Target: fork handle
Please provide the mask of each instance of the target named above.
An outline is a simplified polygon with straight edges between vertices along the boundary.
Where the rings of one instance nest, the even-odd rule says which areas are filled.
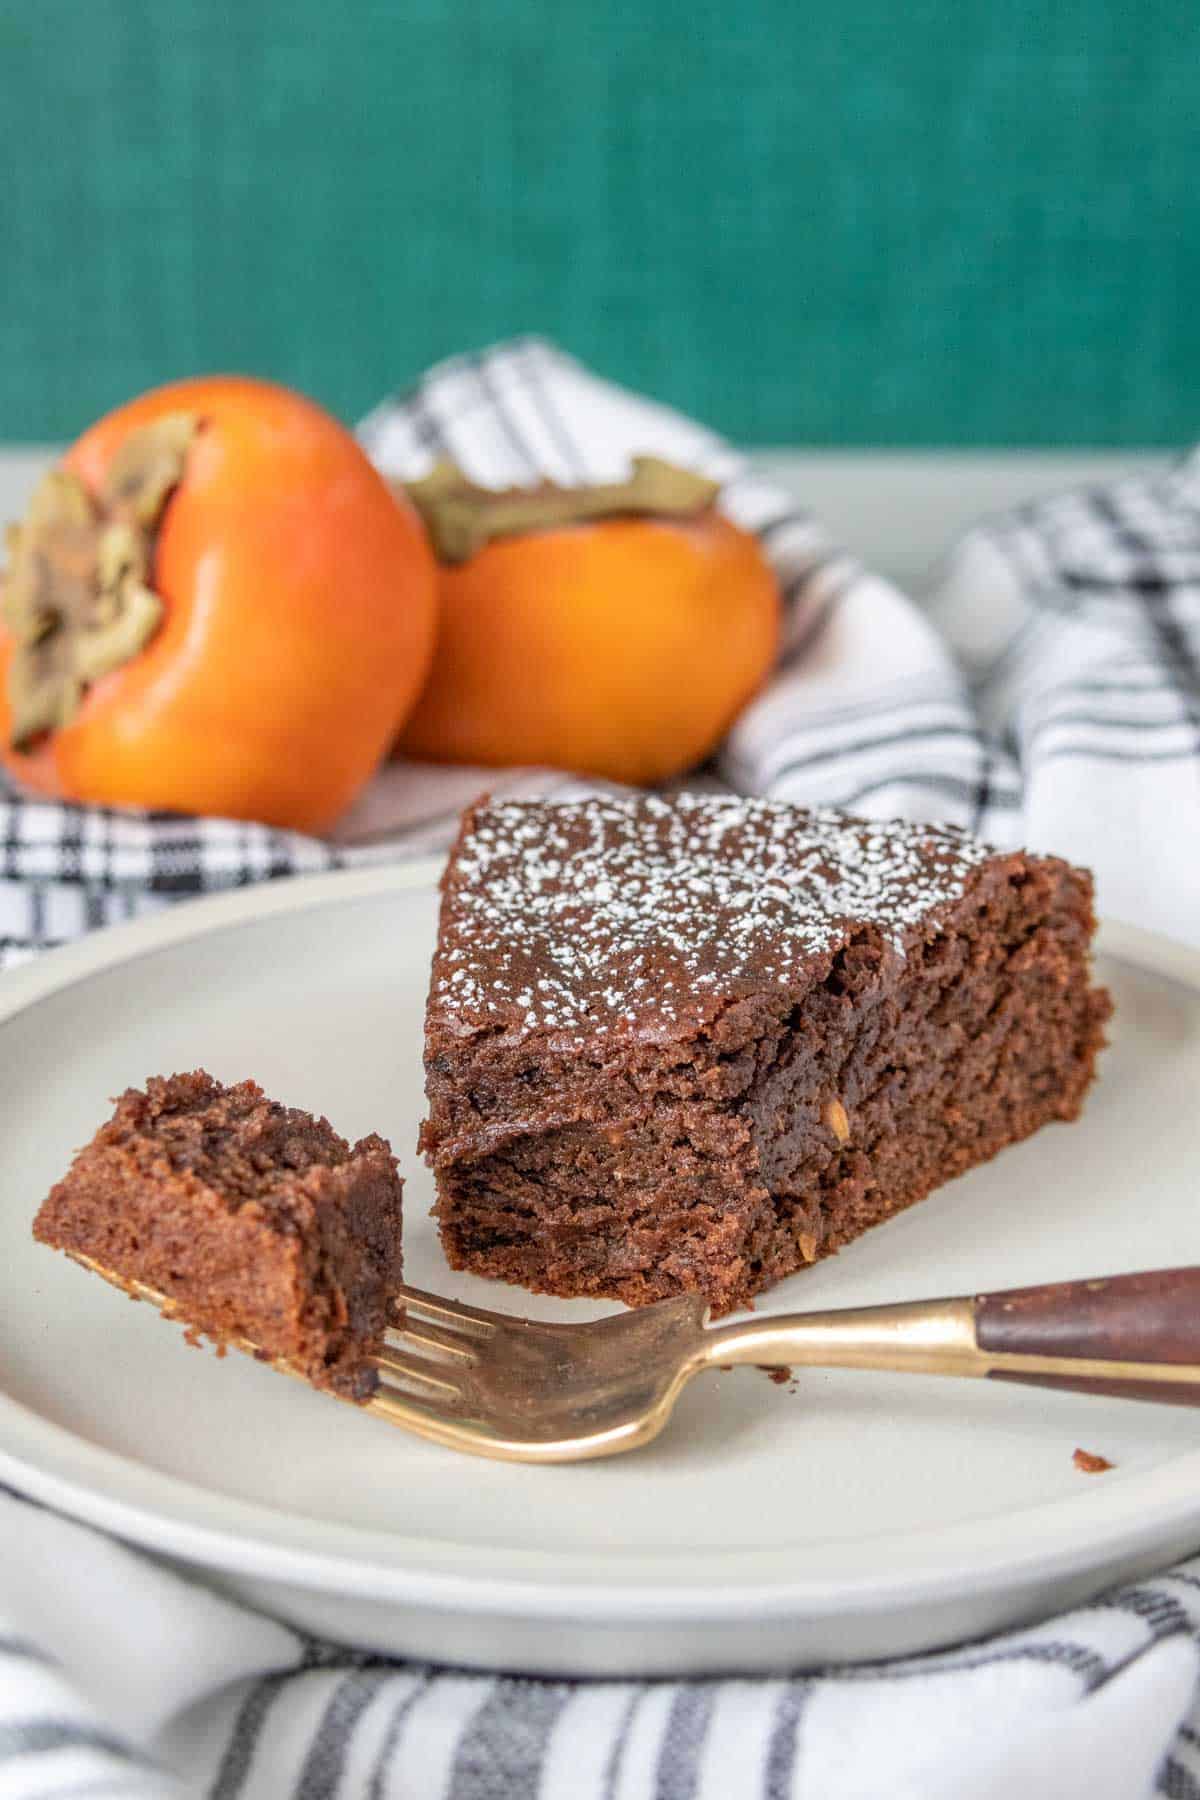
[[[1185,1405],[1200,1405],[1200,1267],[1186,1267],[1101,1279],[1058,1283],[978,1296],[974,1301],[976,1339],[981,1351],[997,1359],[989,1372],[992,1378]],[[1061,1371],[1026,1372],[1009,1364],[1008,1358],[1023,1355],[1042,1356],[1065,1364]],[[1107,1361],[1115,1365],[1109,1372],[1090,1371],[1080,1364]],[[1167,1379],[1157,1378],[1148,1371],[1150,1365],[1168,1366]]]
[[[1200,1266],[1063,1282],[966,1297],[760,1319],[711,1329],[704,1334],[706,1364],[754,1363],[763,1366],[853,1367],[995,1379],[1183,1405],[1200,1405]]]

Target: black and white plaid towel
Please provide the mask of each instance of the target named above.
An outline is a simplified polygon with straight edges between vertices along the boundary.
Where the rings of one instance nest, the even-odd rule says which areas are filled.
[[[52,1512],[0,1495],[0,1800],[96,1795],[488,1800],[904,1800],[1133,1800],[1153,1792],[1200,1800],[1200,1560],[1033,1629],[937,1657],[767,1681],[570,1683],[492,1678],[390,1664],[311,1642]],[[728,510],[763,537],[787,595],[786,645],[774,681],[737,724],[705,780],[801,802],[839,804],[869,815],[952,819],[999,843],[1060,851],[1097,869],[1102,909],[1197,942],[1200,930],[1200,453],[1167,475],[1043,503],[976,529],[948,560],[932,607],[922,610],[826,539],[818,525],[711,434],[671,412],[608,385],[542,341],[525,340],[443,365],[363,422],[362,441],[387,471],[412,475],[445,450],[485,482],[615,476],[634,450],[652,450],[723,477]],[[549,772],[480,772],[395,765],[381,775],[331,844],[226,822],[128,816],[0,798],[0,957],[11,961],[104,923],[159,908],[186,894],[434,848],[448,841],[458,806],[482,786],[566,796],[582,785]]]

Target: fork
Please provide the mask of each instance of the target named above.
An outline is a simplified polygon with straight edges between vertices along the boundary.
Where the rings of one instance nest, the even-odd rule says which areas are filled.
[[[487,1311],[406,1286],[396,1293],[398,1321],[373,1359],[381,1385],[361,1409],[408,1431],[458,1451],[496,1459],[537,1463],[568,1462],[617,1454],[647,1443],[663,1429],[685,1384],[702,1370],[748,1364],[769,1368],[850,1368],[995,1379],[1185,1405],[1200,1405],[1200,1268],[1196,1266],[942,1299],[749,1319],[711,1327],[703,1299],[689,1293],[586,1323],[547,1323]],[[75,1253],[78,1260],[126,1291],[172,1312],[171,1299]],[[240,1339],[238,1347],[264,1358],[253,1343]],[[307,1379],[284,1361],[274,1363],[285,1372]]]

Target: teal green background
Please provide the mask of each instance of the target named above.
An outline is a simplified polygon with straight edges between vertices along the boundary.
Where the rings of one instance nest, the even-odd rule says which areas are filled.
[[[1200,12],[1197,0],[674,0],[344,0],[0,0],[0,439],[59,439],[137,388],[186,372],[228,367],[279,376],[352,418],[434,358],[518,331],[544,332],[609,374],[689,408],[744,441],[834,444],[1169,444],[1200,435]]]

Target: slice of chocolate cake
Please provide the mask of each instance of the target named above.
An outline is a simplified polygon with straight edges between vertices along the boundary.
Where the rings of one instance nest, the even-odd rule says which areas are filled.
[[[132,1088],[42,1205],[33,1227],[36,1238],[56,1248],[86,1256],[119,1278],[143,1283],[169,1296],[173,1316],[219,1342],[247,1338],[268,1356],[286,1360],[316,1385],[357,1401],[369,1398],[378,1383],[370,1358],[389,1319],[389,1305],[402,1274],[401,1227],[402,1184],[388,1144],[372,1135],[351,1148],[326,1121],[269,1100],[252,1080],[226,1088],[202,1071],[148,1080],[145,1093]]]
[[[451,1265],[559,1295],[609,1294],[636,1305],[691,1287],[724,1312],[1052,1120],[1077,1116],[1111,1005],[1089,977],[1091,878],[1058,859],[995,853],[952,828],[866,821],[761,801],[687,796],[548,805],[486,802],[467,814],[446,874],[427,1020],[426,1063],[430,1111],[421,1144],[436,1173],[441,1236]]]

